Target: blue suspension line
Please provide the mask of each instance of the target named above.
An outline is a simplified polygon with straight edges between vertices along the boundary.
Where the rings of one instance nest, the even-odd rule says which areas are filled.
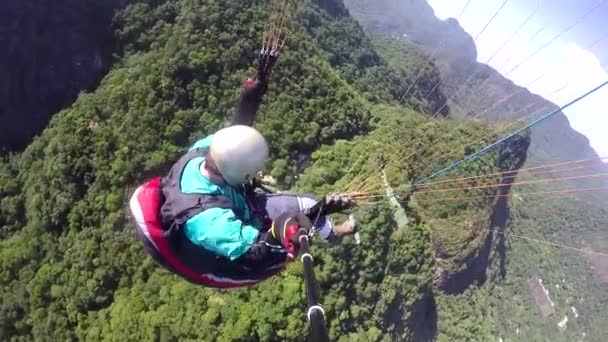
[[[456,162],[445,168],[435,172],[429,176],[421,180],[414,182],[412,188],[425,184],[430,180],[453,170],[459,167],[463,164],[477,158],[486,153],[492,150],[501,144],[507,141],[528,129],[552,117],[563,110],[571,106],[607,85],[608,85],[608,81],[605,82],[582,95],[560,108],[548,113],[537,119],[531,122],[523,128],[519,129],[512,133],[487,146],[475,153],[467,156],[461,160]]]

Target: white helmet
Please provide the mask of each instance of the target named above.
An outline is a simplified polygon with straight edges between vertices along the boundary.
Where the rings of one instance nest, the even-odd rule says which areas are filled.
[[[255,177],[258,172],[262,170],[269,155],[269,150],[267,142],[260,132],[250,126],[235,125],[220,130],[214,134],[210,147],[210,156],[218,170],[226,181],[233,186],[243,184]]]

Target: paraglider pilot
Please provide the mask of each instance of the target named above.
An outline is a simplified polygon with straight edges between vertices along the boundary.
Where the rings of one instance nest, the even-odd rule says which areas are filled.
[[[195,283],[218,288],[232,288],[253,285],[280,272],[291,259],[298,254],[300,228],[310,231],[314,227],[320,236],[334,244],[339,242],[342,236],[355,233],[356,221],[352,217],[341,225],[334,225],[329,217],[322,216],[312,222],[302,211],[315,205],[317,201],[310,196],[265,193],[251,186],[255,176],[262,170],[269,156],[267,140],[252,125],[264,94],[267,88],[266,82],[248,79],[242,87],[239,105],[232,118],[232,125],[198,141],[175,163],[165,177],[153,179],[136,190],[130,201],[130,209],[136,224],[136,232],[148,253],[160,264],[169,270]],[[335,212],[354,207],[351,197],[338,195],[328,195],[324,204]]]

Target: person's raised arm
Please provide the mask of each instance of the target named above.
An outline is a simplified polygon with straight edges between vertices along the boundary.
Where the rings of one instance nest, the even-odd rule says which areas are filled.
[[[231,125],[240,125],[253,126],[256,114],[261,104],[263,96],[268,88],[267,83],[256,79],[247,79],[240,90],[240,97],[238,107],[233,115]]]
[[[270,76],[279,58],[279,52],[283,43],[274,42],[263,47],[258,58],[258,63],[257,72],[254,78],[246,80],[240,90],[240,97],[238,107],[232,116],[232,125],[240,125],[253,126],[256,114],[261,104],[263,97],[267,90]]]

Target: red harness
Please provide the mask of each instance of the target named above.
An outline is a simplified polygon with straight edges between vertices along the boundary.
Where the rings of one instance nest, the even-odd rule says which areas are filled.
[[[164,232],[161,222],[159,212],[161,206],[160,189],[160,178],[156,178],[140,186],[134,193],[130,201],[130,208],[136,223],[136,227],[145,238],[147,243],[155,249],[169,266],[173,268],[178,274],[195,283],[211,287],[226,289],[250,286],[260,282],[265,279],[245,280],[239,280],[224,278],[211,274],[199,274],[194,272],[190,269],[179,259],[171,246],[164,236]]]

